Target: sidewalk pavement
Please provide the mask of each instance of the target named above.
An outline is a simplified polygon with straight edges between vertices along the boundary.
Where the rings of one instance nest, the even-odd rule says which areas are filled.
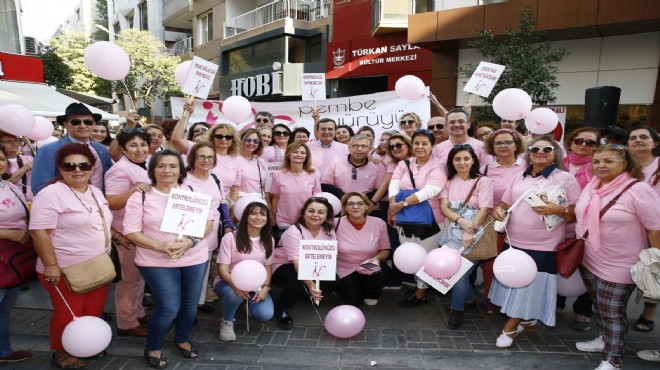
[[[250,318],[250,331],[246,331],[246,314],[244,306],[237,311],[235,329],[238,341],[231,343],[221,342],[218,337],[220,317],[219,301],[212,304],[216,312],[212,314],[199,313],[198,321],[191,338],[200,351],[200,358],[192,360],[182,358],[172,343],[173,333],[169,334],[163,351],[169,359],[168,369],[357,369],[563,369],[595,369],[600,361],[600,354],[588,354],[575,350],[575,342],[593,339],[597,335],[595,325],[587,332],[574,331],[569,327],[574,317],[569,299],[566,310],[557,317],[557,327],[551,328],[540,325],[537,331],[520,334],[510,349],[503,350],[495,348],[495,341],[507,319],[501,315],[486,315],[479,308],[466,311],[464,325],[460,330],[451,331],[445,326],[448,315],[445,307],[451,300],[436,293],[429,294],[429,304],[409,309],[398,308],[396,304],[405,290],[385,291],[377,306],[360,306],[366,317],[365,329],[356,337],[349,339],[337,339],[326,332],[309,301],[300,300],[290,312],[296,325],[291,331],[281,330],[274,321],[263,324]],[[51,301],[38,283],[32,283],[30,291],[22,292],[11,319],[11,339],[14,349],[28,349],[34,352],[33,359],[15,364],[0,365],[0,369],[44,369],[50,367],[48,332]],[[143,357],[145,339],[116,336],[116,326],[112,321],[113,340],[108,349],[109,356],[94,361],[88,369],[149,369]],[[636,351],[644,349],[660,349],[660,332],[640,333],[630,329],[624,366],[628,369],[659,369],[658,364],[644,361],[636,357]],[[335,295],[327,294],[319,310],[322,318],[332,308],[341,303]],[[639,316],[642,306],[631,301],[628,311],[630,328]],[[105,311],[113,313],[114,309],[110,298]]]

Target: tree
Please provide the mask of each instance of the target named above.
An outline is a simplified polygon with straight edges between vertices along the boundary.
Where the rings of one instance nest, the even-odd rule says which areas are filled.
[[[559,86],[556,75],[558,71],[556,64],[564,58],[568,53],[564,48],[552,49],[550,41],[543,40],[542,36],[543,32],[535,30],[536,20],[530,8],[524,8],[521,13],[519,24],[517,30],[507,29],[505,38],[496,38],[490,30],[479,31],[480,37],[467,45],[477,49],[487,61],[507,67],[488,98],[481,98],[490,105],[499,91],[509,88],[520,88],[528,93],[535,105],[546,105],[555,101],[556,97],[554,92]],[[500,121],[490,106],[480,109],[474,108],[475,121]],[[459,76],[470,77],[477,67],[473,64],[468,64],[458,69]]]
[[[84,63],[84,50],[89,45],[89,41],[83,33],[73,33],[65,29],[53,38],[49,40],[49,45],[43,55],[46,58],[44,62],[44,73],[46,82],[61,88],[69,89],[85,93],[93,94],[94,92],[96,78]],[[60,77],[58,73],[64,73]]]
[[[58,87],[65,88],[73,84],[72,72],[68,65],[58,56],[54,49],[46,45],[40,43],[39,48],[39,53],[42,59],[45,83]]]
[[[94,22],[94,26],[98,24],[99,25],[104,27],[109,30],[111,26],[109,23],[108,12],[108,7],[107,0],[96,0],[93,7],[94,12],[96,16]],[[94,27],[91,35],[91,39],[95,41],[109,41],[109,34],[101,29]]]

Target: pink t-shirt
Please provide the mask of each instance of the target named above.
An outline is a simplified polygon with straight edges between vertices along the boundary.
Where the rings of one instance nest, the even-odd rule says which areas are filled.
[[[317,170],[311,174],[303,171],[296,176],[286,170],[273,173],[270,193],[274,195],[279,195],[279,200],[276,212],[276,222],[278,227],[285,227],[291,225],[296,222],[300,214],[301,209],[306,201],[312,196],[321,191],[320,175]]]
[[[277,162],[284,162],[284,157],[285,149],[281,148],[276,145],[271,145],[264,148],[261,157],[266,163]]]
[[[124,219],[124,234],[127,235],[138,232],[158,242],[177,241],[178,234],[162,232],[160,228],[169,196],[153,188],[150,192],[145,194],[144,204],[142,198],[142,193],[136,192],[129,199],[125,207],[126,211]],[[172,261],[168,254],[163,252],[141,247],[137,248],[136,253],[135,264],[144,267],[182,267],[200,264],[208,260],[208,249],[198,245],[189,250],[176,261]],[[190,191],[188,187],[180,186],[177,188]],[[212,212],[210,212],[208,220],[212,220]]]
[[[524,159],[518,157],[512,166],[507,168],[494,161],[491,163],[486,165],[482,165],[480,171],[482,174],[486,173],[486,166],[488,166],[487,174],[486,175],[490,180],[493,186],[493,207],[496,207],[500,202],[505,191],[510,185],[513,178],[521,174],[525,171],[526,167]]]
[[[250,254],[241,253],[237,250],[235,232],[228,234],[224,235],[220,244],[220,250],[217,259],[217,263],[229,265],[229,272],[231,272],[235,265],[244,260],[255,260],[267,266],[273,264],[273,255],[267,258],[265,248],[258,238],[251,239],[252,246]]]
[[[471,145],[476,154],[479,161],[479,165],[482,166],[491,163],[493,160],[491,155],[489,155],[485,152],[483,142],[480,141],[472,137],[468,137],[467,141],[462,144],[467,144]],[[451,138],[440,143],[434,147],[432,152],[432,156],[440,160],[442,165],[446,165],[448,158],[449,153],[453,147],[455,143],[451,143]]]
[[[329,184],[341,189],[346,193],[351,192],[355,192],[366,193],[378,188],[384,179],[385,173],[385,167],[380,164],[376,164],[370,161],[366,164],[356,168],[356,178],[353,180],[353,165],[349,163],[347,155],[335,158],[330,166],[326,168],[321,179],[321,184]]]
[[[464,201],[474,185],[477,179],[469,179],[466,181],[455,175],[451,180],[448,181],[443,191],[441,192],[440,197],[447,199],[450,201]],[[493,208],[493,187],[489,177],[482,177],[477,184],[476,188],[467,203],[474,209],[489,208]]]
[[[644,168],[643,167],[644,180],[642,180],[651,185],[658,195],[660,195],[660,180],[654,187],[651,183],[655,181],[654,173],[657,171],[660,161],[656,156],[656,159],[648,166]]]
[[[230,191],[233,186],[241,187],[241,172],[239,164],[238,156],[232,156],[216,154],[216,159],[217,161],[216,166],[212,168],[211,172],[219,178],[223,187],[223,191],[226,196],[230,195]]]
[[[25,198],[20,189],[7,181],[2,181],[3,187],[0,187],[0,229],[27,230],[28,226],[26,223],[26,213],[25,208],[21,202],[26,202]]]
[[[239,192],[249,194],[253,193],[261,195],[265,192],[265,185],[268,175],[266,167],[266,161],[260,157],[254,156],[252,160],[248,160],[241,155],[237,156],[237,163],[240,169],[240,175],[241,179],[240,181]]]
[[[447,180],[445,168],[436,158],[431,157],[419,170],[416,165],[416,157],[410,157],[410,168],[412,171],[416,187],[419,190],[423,189],[427,184],[435,185],[441,189],[445,187]],[[398,164],[393,174],[392,179],[400,180],[400,190],[411,190],[415,188],[412,184],[405,161],[401,160]],[[444,222],[445,218],[440,211],[439,195],[428,200],[432,208],[436,222],[440,224]]]
[[[322,228],[316,237],[313,236],[309,230],[302,225],[300,225],[302,233],[298,230],[298,228],[292,225],[283,234],[280,240],[280,247],[275,249],[273,253],[273,271],[283,265],[298,259],[299,255],[299,246],[301,240],[337,240],[333,229],[332,229],[329,236]]]
[[[337,269],[337,274],[339,278],[343,278],[358,270],[361,264],[366,260],[373,257],[381,250],[389,250],[390,246],[387,231],[387,225],[383,220],[371,216],[367,216],[365,225],[359,231],[348,221],[347,217],[342,217],[338,219],[339,225],[336,232],[336,236],[338,244]]]
[[[105,178],[105,189],[106,195],[110,196],[122,194],[139,183],[151,183],[146,170],[130,161],[126,157],[122,157],[119,161],[114,164],[106,173]],[[114,217],[112,225],[116,230],[123,234],[123,224],[125,208],[112,211]]]
[[[630,269],[639,259],[639,252],[648,247],[647,230],[652,231],[660,230],[660,198],[647,183],[639,183],[634,185],[624,193],[619,199],[603,216],[600,221],[600,248],[596,253],[587,238],[583,263],[595,275],[607,281],[623,284],[633,284],[630,273]],[[585,187],[574,209],[579,220],[576,227],[576,235],[581,236],[585,233],[586,229],[583,219],[584,210],[591,197],[592,182]],[[601,208],[606,206],[609,201],[621,192],[633,178],[616,190],[601,198]]]
[[[325,172],[326,168],[330,166],[335,157],[349,155],[348,145],[334,141],[330,143],[330,147],[325,148],[321,146],[321,142],[319,140],[307,143],[311,153],[313,166],[322,174]]]
[[[559,243],[564,240],[565,232],[565,223],[553,231],[548,232],[542,217],[532,210],[531,206],[523,200],[516,207],[511,213],[507,227],[509,239],[507,243],[519,248],[542,251],[554,251]],[[566,194],[569,206],[575,204],[580,194],[580,187],[574,176],[567,172],[556,169],[546,178],[541,175],[534,177],[530,175],[523,177],[522,173],[513,178],[511,185],[505,192],[502,201],[510,206],[531,187],[536,194],[545,189],[560,184],[564,184]]]
[[[183,183],[183,189],[190,190],[197,192],[212,196],[212,199],[210,207],[210,216],[213,221],[213,228],[194,248],[207,247],[210,252],[218,248],[218,230],[221,224],[220,217],[220,213],[218,210],[220,203],[225,201],[224,196],[211,175],[205,180],[201,180],[195,177],[189,171]]]
[[[24,174],[26,182],[23,186],[23,177],[19,178],[15,184],[21,190],[21,194],[23,192],[23,188],[26,191],[25,196],[27,201],[31,201],[34,197],[31,188],[31,180],[32,170],[29,171]],[[7,173],[12,174],[19,170],[18,162],[17,157],[13,159],[8,159],[9,167]],[[19,156],[24,166],[33,162],[34,158],[30,156],[20,155]]]
[[[70,188],[62,182],[56,182],[41,190],[34,199],[31,212],[30,225],[30,230],[48,230],[54,249],[58,264],[63,267],[82,262],[108,251],[110,246],[110,228],[113,217],[108,206],[108,203],[100,189],[90,185],[85,193],[80,193]],[[40,258],[37,263],[37,271],[43,273],[44,267]],[[99,211],[97,200],[105,219],[105,226]],[[108,242],[106,246],[104,227],[108,231]]]

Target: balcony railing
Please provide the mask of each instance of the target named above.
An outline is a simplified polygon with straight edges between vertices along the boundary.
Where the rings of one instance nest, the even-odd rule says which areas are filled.
[[[285,18],[291,18],[303,21],[310,22],[319,19],[326,18],[329,14],[330,0],[302,1],[304,0],[286,0],[282,1],[276,1],[260,7],[229,20],[224,23],[224,38],[228,38],[239,34]]]
[[[408,15],[422,12],[433,11],[433,0],[372,0],[372,33],[380,28],[407,28],[408,24]]]
[[[193,51],[193,38],[189,37],[178,41],[168,48],[168,52],[172,55],[177,56],[189,53]]]
[[[185,9],[187,10],[191,9],[192,0],[164,0],[163,11],[163,19],[166,19],[178,12]]]

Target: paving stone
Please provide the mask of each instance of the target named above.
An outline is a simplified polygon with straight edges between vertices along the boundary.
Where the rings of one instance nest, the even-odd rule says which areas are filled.
[[[453,337],[452,340],[454,343],[456,349],[462,351],[467,350],[471,350],[472,348],[468,340],[464,338],[458,337]]]
[[[322,328],[314,327],[308,327],[306,330],[305,337],[303,338],[308,339],[318,339],[323,331],[323,329]]]
[[[421,340],[421,334],[419,330],[407,330],[406,335],[406,337],[407,341],[412,342],[420,342]]]
[[[405,330],[404,329],[394,328],[384,328],[386,329],[382,329],[381,332],[383,334],[394,334],[396,335],[405,334]]]
[[[316,347],[319,341],[315,340],[301,339],[289,339],[288,343],[287,341],[287,346],[302,347]]]
[[[364,341],[362,342],[351,342],[349,346],[351,348],[380,348],[380,342],[370,342]]]
[[[381,339],[381,331],[378,329],[366,329],[362,331],[366,332],[365,333],[365,337],[366,341],[380,341]]]
[[[266,345],[270,343],[274,336],[274,332],[267,332],[265,331],[260,333],[256,340],[256,344]]]
[[[417,348],[438,348],[438,343],[436,342],[409,342],[408,344],[408,348],[414,349]]]
[[[305,335],[306,331],[306,329],[305,327],[295,326],[289,333],[289,338],[292,339],[303,339]]]
[[[340,368],[349,367],[362,367],[360,368],[371,367],[370,362],[375,360],[377,364],[376,369],[387,368],[405,369],[414,368],[419,369],[424,368],[423,361],[420,350],[406,349],[399,349],[395,351],[389,350],[374,350],[366,352],[359,349],[342,349]]]
[[[430,330],[422,330],[421,333],[421,341],[424,342],[435,342],[437,339],[437,337],[434,331]]]
[[[439,337],[438,336],[437,341],[439,348],[444,349],[449,349],[453,350],[456,348],[454,343],[451,337]]]
[[[335,349],[331,349],[293,348],[288,347],[286,348],[263,348],[259,363],[262,366],[269,368],[270,365],[312,364],[326,367],[338,367],[340,363],[341,352]]]
[[[381,348],[398,348],[398,344],[397,337],[394,335],[382,335],[381,344]]]
[[[318,341],[318,347],[333,347],[335,346],[336,338],[333,336],[329,334],[321,334],[321,336]]]
[[[286,345],[286,344],[289,339],[289,332],[275,332],[273,337],[271,341],[271,345],[276,345],[278,346],[282,345]]]
[[[465,337],[471,344],[478,343],[485,343],[484,339],[483,338],[479,332],[473,331],[475,332],[465,332]]]

